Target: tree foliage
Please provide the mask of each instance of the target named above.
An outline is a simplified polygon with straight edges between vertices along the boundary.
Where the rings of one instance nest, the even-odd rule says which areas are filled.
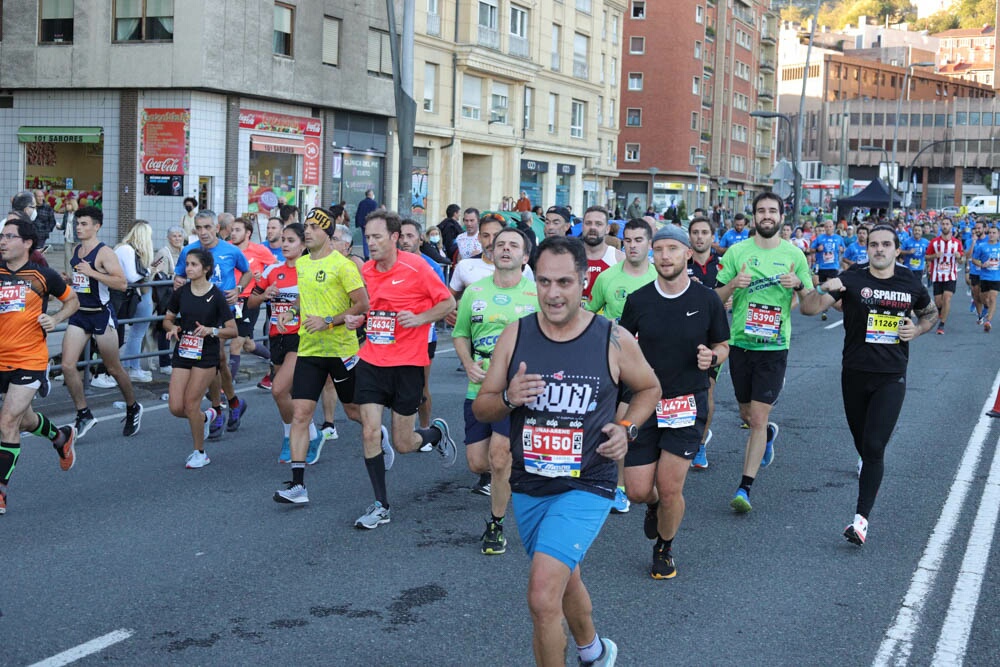
[[[840,30],[849,25],[857,26],[859,17],[866,16],[870,23],[884,23],[888,17],[889,24],[907,22],[916,30],[927,30],[932,34],[955,28],[979,28],[985,25],[994,25],[997,17],[997,0],[955,0],[951,8],[918,21],[910,0],[832,0],[822,3],[819,14],[819,24]],[[794,0],[780,11],[781,20],[802,23],[809,19],[814,5],[813,0]]]
[[[997,15],[997,0],[956,0],[951,8],[916,22],[913,27],[918,30],[926,30],[933,34],[951,29],[962,28],[966,29],[980,28],[986,25],[995,26]]]

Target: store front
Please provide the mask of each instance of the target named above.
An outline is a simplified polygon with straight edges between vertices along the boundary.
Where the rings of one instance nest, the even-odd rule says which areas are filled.
[[[47,203],[57,210],[62,210],[63,199],[71,192],[76,195],[81,206],[103,207],[104,154],[103,127],[45,127],[23,126],[18,128],[17,136],[19,142],[24,148],[24,188],[29,189],[40,189],[44,191]]]
[[[561,206],[570,206],[573,199],[572,184],[576,169],[575,165],[563,163],[557,163],[556,201],[556,205]]]
[[[249,157],[246,213],[277,214],[277,208],[283,204],[299,206],[303,213],[317,204],[320,178],[322,123],[321,119],[243,109],[240,113],[240,140],[249,142]]]
[[[549,163],[544,161],[521,159],[520,178],[520,190],[525,192],[533,205],[541,204],[543,200],[544,184],[544,176],[548,171]],[[558,191],[555,199],[558,203]]]

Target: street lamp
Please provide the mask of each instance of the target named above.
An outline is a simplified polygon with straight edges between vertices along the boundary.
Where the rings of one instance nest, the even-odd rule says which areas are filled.
[[[896,171],[897,142],[898,136],[898,129],[900,122],[901,107],[904,95],[909,101],[909,81],[914,67],[931,67],[935,66],[935,62],[918,62],[907,65],[903,81],[903,87],[897,100],[896,114],[893,132],[892,155],[890,170]],[[894,188],[892,183],[891,172],[890,173],[889,183],[890,195],[890,202],[887,214],[890,220],[892,219],[892,192]]]
[[[655,166],[648,169],[651,177],[650,186],[650,190],[649,199],[647,203],[647,207],[653,207],[653,200],[655,193],[655,179],[659,169]]]
[[[875,145],[862,145],[858,147],[863,151],[868,152],[880,151],[883,157],[887,162],[888,156],[884,147]],[[891,211],[893,204],[893,191],[891,183],[887,183],[888,198],[887,217],[891,223]]]
[[[793,198],[792,223],[793,229],[798,226],[800,202],[799,198],[801,191],[801,179],[800,160],[793,148],[792,152],[793,164]],[[788,129],[789,145],[794,147],[792,131],[792,120],[790,116],[779,112],[763,111],[758,110],[749,113],[750,117],[771,119],[778,118],[788,124]]]
[[[701,154],[694,155],[694,161],[696,162],[697,174],[697,178],[695,208],[701,208],[700,191],[702,163],[707,159],[705,155]]]

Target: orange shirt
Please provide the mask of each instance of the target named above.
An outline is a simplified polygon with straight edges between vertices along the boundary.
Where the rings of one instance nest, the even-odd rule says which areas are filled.
[[[6,265],[0,264],[0,341],[4,341],[0,349],[0,371],[21,370],[45,370],[49,359],[47,346],[45,342],[46,334],[38,322],[38,317],[46,311],[49,295],[65,301],[71,297],[72,291],[56,271],[30,261],[15,272],[11,272]]]
[[[253,274],[263,272],[265,268],[278,262],[274,255],[264,245],[250,242],[246,249],[241,249],[250,266],[250,272]],[[252,291],[256,283],[253,278],[239,296],[246,298]],[[237,284],[243,274],[237,269],[235,273]]]

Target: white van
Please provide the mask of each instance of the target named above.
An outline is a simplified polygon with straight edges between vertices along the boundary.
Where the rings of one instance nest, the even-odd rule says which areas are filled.
[[[988,196],[978,196],[972,199],[967,205],[967,210],[969,213],[982,214],[989,214],[996,215],[998,211],[998,197],[994,195]]]

